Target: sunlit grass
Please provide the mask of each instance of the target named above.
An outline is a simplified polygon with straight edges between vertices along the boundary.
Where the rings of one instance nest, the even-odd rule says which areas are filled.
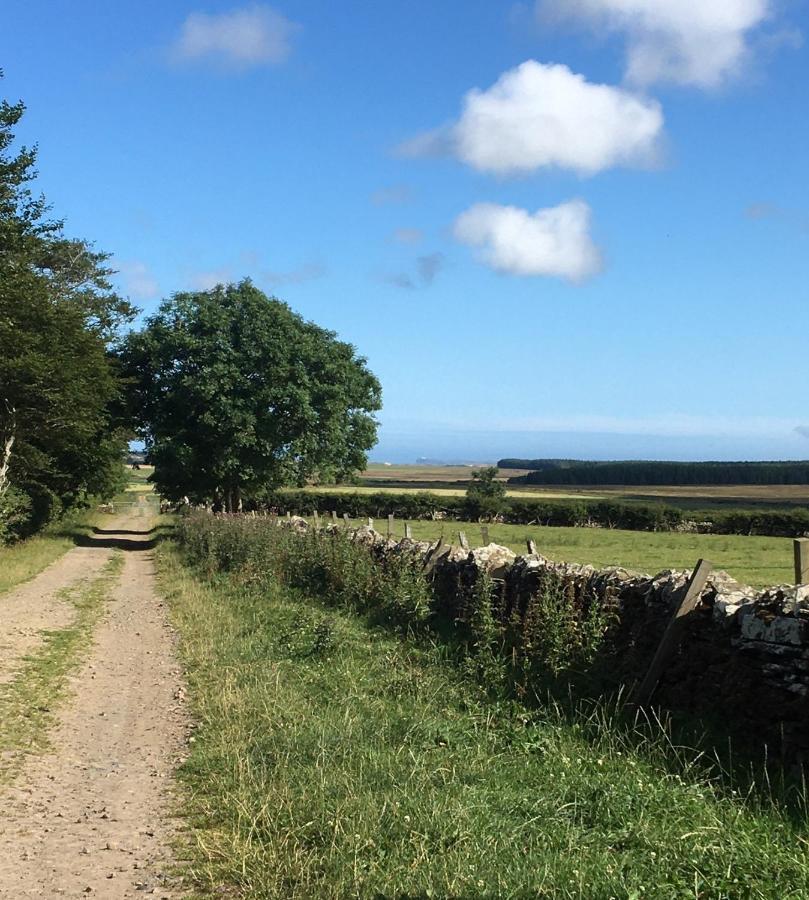
[[[716,781],[694,752],[670,746],[667,734],[657,725],[623,726],[603,705],[570,715],[551,703],[537,710],[491,700],[444,659],[439,648],[413,644],[367,626],[360,618],[270,585],[261,593],[232,577],[203,583],[184,568],[175,549],[165,544],[159,548],[160,583],[173,609],[198,727],[182,777],[189,827],[189,874],[200,896],[301,897],[401,896],[464,897],[652,898],[710,897],[795,898],[809,896],[806,814],[759,793],[736,795],[727,781]]]
[[[533,540],[539,553],[553,560],[593,565],[597,567],[616,566],[653,574],[663,570],[692,568],[698,558],[708,558],[716,568],[726,570],[740,582],[759,587],[792,582],[794,573],[792,539],[754,536],[690,534],[670,532],[646,532],[609,529],[492,524],[483,526],[476,522],[414,520],[409,523],[414,539],[436,541],[440,536],[447,543],[459,544],[459,532],[463,531],[471,547],[483,545],[482,527],[487,528],[490,541],[506,546],[519,554],[527,553],[527,540]],[[404,520],[394,519],[393,537],[404,537]],[[387,533],[388,519],[376,519],[373,526],[383,534]],[[350,520],[352,525],[367,524],[367,518]]]

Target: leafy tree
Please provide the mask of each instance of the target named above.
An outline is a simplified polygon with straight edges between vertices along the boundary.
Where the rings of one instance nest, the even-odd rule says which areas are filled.
[[[304,320],[278,299],[269,298],[247,280],[205,292],[179,293],[164,301],[142,330],[127,337],[121,351],[122,368],[131,381],[130,405],[136,413],[154,472],[152,479],[163,495],[175,500],[186,496],[198,502],[214,501],[232,512],[243,498],[256,498],[276,486],[343,479],[365,466],[367,450],[375,443],[377,423],[372,414],[381,407],[381,387],[352,346],[336,339],[335,334]]]
[[[506,488],[505,484],[497,480],[498,467],[492,466],[474,472],[466,494],[467,505],[470,516],[474,518],[493,517],[502,510],[506,494]]]
[[[24,104],[0,101],[0,540],[32,530],[62,508],[80,502],[88,492],[108,493],[116,487],[121,473],[122,434],[113,427],[112,410],[119,388],[107,346],[119,325],[133,316],[134,310],[112,290],[105,256],[85,241],[65,237],[62,222],[48,218],[49,209],[43,197],[35,197],[29,186],[35,175],[36,148],[22,147],[14,151],[14,131],[24,112]]]

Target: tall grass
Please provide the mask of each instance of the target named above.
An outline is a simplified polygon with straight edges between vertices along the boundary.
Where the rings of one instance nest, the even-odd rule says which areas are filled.
[[[479,668],[481,678],[497,687],[516,681],[523,695],[544,676],[583,670],[594,660],[610,619],[592,596],[581,606],[556,572],[544,571],[532,596],[525,600],[525,609],[505,610],[500,585],[483,573],[471,587],[456,580],[439,591],[425,571],[423,556],[403,544],[382,553],[342,529],[310,529],[302,534],[260,518],[236,517],[216,518],[203,514],[184,519],[178,534],[189,561],[209,574],[229,572],[243,584],[260,585],[277,581],[309,595],[321,597],[326,603],[370,616],[373,621],[387,623],[413,635],[439,631],[462,658],[474,657],[471,668]]]
[[[672,744],[669,730],[654,720],[625,723],[612,707],[597,703],[574,713],[550,702],[533,709],[491,695],[446,660],[442,645],[395,634],[354,613],[372,606],[384,582],[371,579],[339,544],[334,577],[324,571],[326,549],[309,538],[300,539],[315,567],[302,574],[289,546],[260,541],[249,552],[242,546],[252,524],[241,524],[217,536],[184,530],[192,571],[170,543],[158,547],[160,579],[178,626],[198,728],[182,776],[191,839],[189,875],[201,897],[423,897],[685,898],[795,898],[809,896],[806,809],[786,806],[759,792],[737,792],[697,753]],[[483,646],[494,635],[476,603],[475,640]],[[318,590],[317,600],[302,590],[299,578]],[[271,563],[270,578],[259,567]]]

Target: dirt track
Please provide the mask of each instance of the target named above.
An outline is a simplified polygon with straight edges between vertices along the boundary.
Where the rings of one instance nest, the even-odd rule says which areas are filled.
[[[30,582],[0,598],[0,626],[4,667],[0,666],[0,677],[11,678],[20,655],[36,648],[41,628],[61,628],[70,623],[70,605],[59,598],[59,591],[96,574],[116,548],[124,553],[124,564],[87,657],[71,681],[69,697],[58,711],[58,723],[50,735],[51,749],[45,755],[29,757],[11,785],[0,785],[0,897],[178,897],[180,890],[170,888],[166,876],[171,864],[170,847],[174,832],[170,817],[173,769],[184,751],[186,726],[180,670],[174,652],[174,639],[162,601],[155,590],[149,518],[132,517],[106,527],[91,546],[74,549]]]

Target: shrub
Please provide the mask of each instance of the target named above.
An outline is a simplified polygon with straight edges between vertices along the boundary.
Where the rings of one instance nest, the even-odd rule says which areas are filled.
[[[33,512],[33,506],[31,498],[27,494],[12,487],[5,490],[0,496],[0,544],[11,543],[28,535],[31,531]]]

